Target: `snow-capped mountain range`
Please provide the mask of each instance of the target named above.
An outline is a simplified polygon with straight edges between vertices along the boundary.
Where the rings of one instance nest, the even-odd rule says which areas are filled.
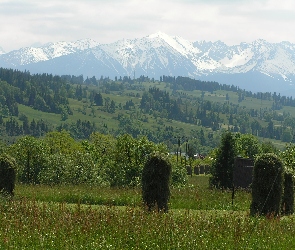
[[[101,44],[91,39],[79,40],[75,42],[61,42],[51,43],[38,47],[28,47],[6,53],[0,48],[0,67],[28,70],[32,73],[49,73],[61,75],[81,75],[91,77],[109,76],[111,78],[122,76],[144,75],[158,79],[161,75],[180,76],[186,76],[197,79],[215,81],[222,83],[236,85],[244,89],[254,91],[272,92],[276,91],[288,95],[295,95],[295,44],[287,42],[275,43],[270,43],[264,40],[257,40],[251,43],[240,43],[239,45],[229,46],[220,41],[212,42],[201,41],[191,42],[177,36],[172,36],[159,32],[145,37],[131,40],[124,39],[108,44]]]

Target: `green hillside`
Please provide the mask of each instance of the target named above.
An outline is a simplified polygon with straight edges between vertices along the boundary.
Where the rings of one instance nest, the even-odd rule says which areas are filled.
[[[28,72],[15,71],[0,68],[0,115],[1,139],[7,142],[13,142],[17,137],[25,135],[44,136],[46,132],[65,129],[77,140],[88,139],[90,134],[95,131],[105,134],[117,135],[127,133],[135,137],[146,135],[150,141],[166,143],[172,151],[175,148],[179,138],[182,143],[189,141],[199,153],[207,153],[219,143],[222,130],[253,134],[263,141],[271,141],[280,148],[293,141],[295,118],[295,101],[291,97],[281,96],[275,93],[254,93],[240,89],[234,86],[222,85],[215,82],[205,82],[183,77],[168,77],[164,76],[158,81],[142,76],[136,79],[126,77],[113,80],[101,77],[98,81],[95,77],[85,79],[81,77],[69,76],[54,76],[46,74],[32,75]]]

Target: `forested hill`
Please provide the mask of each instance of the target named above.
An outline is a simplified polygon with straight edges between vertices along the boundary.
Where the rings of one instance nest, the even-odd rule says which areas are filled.
[[[48,74],[34,74],[13,70],[0,68],[0,103],[1,113],[0,120],[1,138],[5,141],[13,141],[15,137],[26,135],[41,136],[50,131],[66,129],[76,139],[87,139],[92,132],[109,133],[115,135],[126,133],[130,134],[134,137],[145,136],[155,142],[165,142],[171,149],[181,137],[182,142],[190,140],[192,145],[200,151],[207,151],[216,146],[219,141],[221,132],[228,129],[235,132],[248,133],[263,138],[267,138],[277,142],[292,142],[295,124],[295,101],[291,97],[281,96],[271,92],[258,93],[242,90],[235,86],[196,80],[186,77],[178,77],[162,76],[159,81],[142,76],[136,79],[128,77],[117,77],[113,80],[102,76],[99,80],[94,77],[85,79],[81,76],[55,76]]]

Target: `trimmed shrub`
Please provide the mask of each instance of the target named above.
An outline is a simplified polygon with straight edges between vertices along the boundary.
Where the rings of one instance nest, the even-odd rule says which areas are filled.
[[[287,169],[284,174],[284,193],[282,201],[282,214],[287,215],[293,214],[294,212],[294,184],[293,175],[292,171],[291,171]]]
[[[12,195],[14,194],[13,192],[15,187],[16,173],[16,163],[15,159],[10,156],[6,154],[2,154],[0,157],[0,192],[4,194]]]
[[[172,166],[168,159],[163,155],[159,154],[155,154],[150,156],[144,166],[142,174],[142,196],[144,204],[146,205],[149,211],[151,211],[156,208],[158,212],[161,211],[168,212],[168,203],[170,196],[170,191],[169,184],[171,176]]]
[[[283,194],[283,163],[277,155],[270,153],[265,153],[258,156],[255,161],[254,166],[253,176],[252,191],[252,202],[250,208],[250,215],[266,215],[271,214],[275,216],[280,214],[282,200]]]

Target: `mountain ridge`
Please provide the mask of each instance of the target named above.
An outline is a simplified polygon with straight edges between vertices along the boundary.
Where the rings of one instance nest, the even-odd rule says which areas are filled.
[[[261,90],[260,86],[267,86],[266,91],[270,89],[277,92],[286,91],[290,94],[295,95],[295,87],[293,83],[295,78],[295,44],[285,41],[278,43],[270,43],[262,39],[255,40],[251,43],[242,42],[237,45],[227,45],[221,41],[210,42],[202,41],[191,42],[179,36],[170,36],[162,32],[158,32],[141,38],[131,39],[123,39],[107,44],[101,44],[91,39],[85,39],[72,42],[62,42],[50,43],[37,47],[28,47],[6,53],[0,51],[0,67],[13,68],[23,70],[28,70],[33,73],[43,73],[79,75],[100,77],[101,75],[110,77],[121,76],[145,75],[159,79],[161,75],[176,76],[186,76],[203,80],[210,79],[221,83],[230,84],[234,83],[238,86],[253,91]],[[250,84],[242,83],[239,79],[244,78]],[[262,78],[264,82],[260,83]]]

